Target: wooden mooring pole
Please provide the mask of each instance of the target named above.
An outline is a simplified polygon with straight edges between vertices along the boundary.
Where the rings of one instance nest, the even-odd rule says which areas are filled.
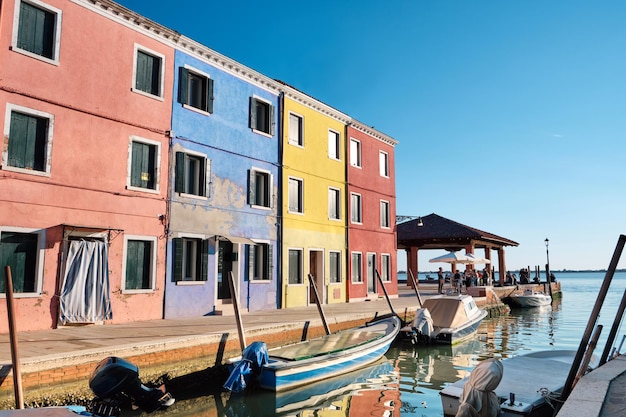
[[[5,266],[5,288],[6,294],[7,312],[9,324],[10,343],[12,363],[15,400],[16,409],[24,409],[23,391],[22,384],[20,363],[18,347],[17,331],[15,322],[12,279],[10,266]]]
[[[393,306],[388,295],[386,288],[382,279],[377,269],[375,269],[375,273],[380,283],[387,302],[391,311],[392,314],[397,316],[397,315],[394,310]]]
[[[314,293],[315,300],[317,307],[319,313],[323,324],[326,335],[328,335],[331,333],[322,307],[320,298],[312,275],[308,274],[309,283],[311,288]]]
[[[238,332],[240,344],[242,353],[246,346],[246,342],[244,333],[242,320],[239,308],[238,298],[235,289],[236,289],[233,275],[231,270],[229,273],[229,284],[232,302],[233,302],[234,310]]]
[[[411,270],[409,270],[409,274],[412,281],[413,287],[417,297],[420,307],[421,308],[423,308],[423,304],[422,301],[421,296],[418,289],[418,283],[415,278]]]

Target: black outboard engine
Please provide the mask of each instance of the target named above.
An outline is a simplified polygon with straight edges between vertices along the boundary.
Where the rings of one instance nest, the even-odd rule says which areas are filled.
[[[168,407],[174,403],[174,398],[163,389],[153,388],[149,388],[143,385],[139,377],[138,367],[135,365],[121,358],[115,357],[107,357],[98,364],[92,373],[89,383],[89,386],[96,396],[103,400],[110,400],[112,401],[120,396],[127,396],[136,406],[149,413],[161,408]]]

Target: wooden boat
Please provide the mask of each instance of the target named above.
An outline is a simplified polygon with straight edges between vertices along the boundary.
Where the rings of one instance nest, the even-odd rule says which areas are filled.
[[[511,301],[517,306],[524,308],[537,307],[548,305],[552,303],[552,297],[542,292],[538,292],[531,289],[526,289],[523,294],[514,294],[510,296]]]
[[[253,377],[261,388],[278,392],[299,387],[356,370],[373,362],[382,357],[387,351],[398,334],[401,324],[400,320],[395,314],[379,318],[360,327],[339,332],[309,340],[268,350],[268,359],[266,363],[260,364],[260,371]],[[232,365],[239,363],[242,357],[229,360]]]
[[[501,381],[494,392],[500,400],[500,412],[499,417],[512,417],[516,416],[535,417],[552,416],[554,411],[550,403],[552,399],[557,398],[565,383],[573,361],[576,351],[562,350],[541,351],[502,360],[504,370]],[[445,416],[455,416],[460,405],[460,401],[465,384],[470,378],[466,377],[444,388],[440,393]]]
[[[487,312],[477,306],[472,296],[464,294],[455,294],[451,295],[437,295],[425,300],[421,309],[417,309],[415,319],[411,324],[404,327],[400,330],[402,337],[416,344],[432,342],[446,344],[454,344],[462,342],[474,336],[481,322],[486,317]]]

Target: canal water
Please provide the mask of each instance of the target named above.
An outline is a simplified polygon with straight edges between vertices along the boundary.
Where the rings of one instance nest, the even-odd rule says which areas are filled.
[[[532,309],[513,309],[509,315],[483,320],[476,338],[456,346],[413,347],[409,344],[395,344],[380,361],[359,371],[298,390],[279,395],[260,391],[234,395],[223,393],[192,396],[178,400],[165,414],[197,416],[229,416],[233,417],[286,415],[293,416],[407,416],[427,417],[443,415],[439,392],[445,386],[466,376],[480,360],[493,357],[505,358],[536,351],[563,349],[577,350],[604,279],[604,272],[556,272],[557,280],[561,282],[563,297],[549,306]],[[617,272],[614,277],[598,322],[605,327],[595,352],[600,357],[626,286],[626,272]],[[616,344],[620,343],[626,331],[626,326],[617,333]],[[626,342],[621,350],[626,351]]]

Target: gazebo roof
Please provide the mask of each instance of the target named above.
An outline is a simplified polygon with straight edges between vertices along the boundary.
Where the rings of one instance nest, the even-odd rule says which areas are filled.
[[[416,247],[420,249],[443,249],[454,251],[464,248],[469,245],[478,248],[501,248],[505,246],[518,246],[517,242],[468,226],[462,224],[440,216],[433,213],[427,216],[421,217],[422,226],[418,226],[418,218],[405,222],[396,225],[398,249],[404,249],[410,247]]]

